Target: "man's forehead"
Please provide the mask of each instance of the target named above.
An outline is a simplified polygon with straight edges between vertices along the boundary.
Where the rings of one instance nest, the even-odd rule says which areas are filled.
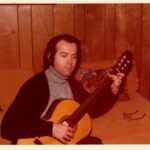
[[[70,43],[63,40],[62,40],[57,43],[56,48],[57,52],[66,53],[72,53],[76,54],[77,52],[77,47],[75,43]]]
[[[67,51],[60,49],[56,51],[61,54],[66,54],[77,55],[77,51],[71,52],[73,51]]]
[[[69,42],[64,40],[60,40],[59,42],[58,40],[58,44],[57,42],[56,47],[62,47],[67,45],[71,46],[75,46],[76,48],[76,43]]]

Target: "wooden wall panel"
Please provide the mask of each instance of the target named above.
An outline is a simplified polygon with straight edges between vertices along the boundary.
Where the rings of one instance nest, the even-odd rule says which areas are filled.
[[[149,63],[150,65],[150,39],[149,41],[150,33],[150,5],[144,4],[143,7],[143,19],[142,36],[142,41],[141,58],[141,85],[140,92],[146,97],[150,96],[149,95],[149,87],[150,89],[149,85],[150,81],[149,83],[150,76],[149,71],[150,67]]]
[[[134,53],[132,54],[136,54],[135,51],[139,51],[141,47],[141,42],[140,44],[141,38],[141,20],[142,10],[140,5],[136,4],[118,4],[120,5],[116,5],[116,51],[117,49],[116,53],[118,54],[127,49],[131,50]]]
[[[72,5],[70,4],[64,5],[60,4],[62,5],[54,5],[54,35],[58,35],[59,34],[65,33],[69,34],[74,35],[74,7],[73,3]]]
[[[126,48],[133,52],[137,68],[140,81],[140,92],[143,96],[148,97],[149,93],[148,93],[150,53],[149,35],[150,35],[150,4],[56,4],[54,5],[0,5],[0,68],[33,68],[36,73],[42,70],[43,62],[43,55],[47,42],[55,35],[66,33],[74,35],[80,39],[82,43],[82,49],[83,61],[93,61],[105,59],[111,59],[121,54]]]
[[[116,44],[115,42],[116,46],[116,54],[115,54],[116,56],[120,55],[120,52],[121,54],[124,50],[129,48],[129,44],[127,32],[128,32],[127,21],[128,20],[127,16],[128,18],[127,13],[127,5],[125,4],[126,5],[122,4],[118,4],[120,5],[116,5]]]
[[[105,5],[101,4],[100,5],[92,4],[90,5],[85,5],[85,39],[86,45],[85,49],[86,61],[96,60],[100,60],[104,58],[104,49],[105,25]]]
[[[43,66],[43,56],[46,45],[49,40],[50,39],[52,38],[54,34],[53,31],[53,6],[51,5],[32,5],[32,27],[33,45],[33,61],[34,71],[37,72],[42,70]]]
[[[18,15],[19,31],[19,39],[20,55],[20,66],[21,68],[30,69],[34,66],[32,66],[32,60],[33,62],[32,57],[33,57],[32,54],[32,37],[31,30],[32,32],[31,27],[31,9],[30,5],[18,5]]]
[[[115,32],[116,18],[115,20],[116,15],[116,11],[115,7],[116,8],[115,4],[110,4],[106,5],[106,18],[105,33],[105,47],[104,54],[105,52],[104,57],[107,59],[112,59],[114,58],[115,46]]]
[[[75,30],[75,35],[81,42],[81,51],[82,49],[81,53],[82,57],[82,61],[85,61],[86,60],[85,55],[85,27],[84,29],[85,25],[85,5],[81,4],[77,4],[76,6],[75,4],[75,15],[74,13],[75,17],[75,23],[74,21]]]
[[[142,5],[138,4],[134,4],[130,5],[128,3],[126,10],[127,8],[127,13],[126,15],[128,19],[127,20],[127,26],[128,30],[127,35],[128,40],[129,48],[133,53],[136,67],[137,67],[139,78],[140,76],[140,71],[139,73],[140,68],[140,64],[141,62],[140,58],[141,50],[141,44],[142,38],[141,40],[142,34]]]
[[[15,5],[0,5],[0,68],[18,68],[19,66],[19,57],[18,40],[18,30],[17,13],[17,6]]]

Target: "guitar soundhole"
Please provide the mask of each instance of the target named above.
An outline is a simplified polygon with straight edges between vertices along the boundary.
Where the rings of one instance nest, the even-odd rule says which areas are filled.
[[[60,118],[59,123],[63,123],[63,122],[68,120],[69,119],[69,115],[65,115],[67,116],[62,116],[64,117]]]

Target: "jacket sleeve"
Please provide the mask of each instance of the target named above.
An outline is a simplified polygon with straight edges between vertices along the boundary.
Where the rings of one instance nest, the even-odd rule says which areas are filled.
[[[1,128],[1,135],[2,137],[12,141],[16,140],[20,138],[24,138],[46,136],[51,136],[52,134],[52,122],[46,121],[40,119],[40,112],[37,107],[38,103],[36,100],[37,98],[38,100],[37,93],[36,88],[34,84],[31,84],[31,82],[26,82],[21,88],[18,93],[15,99],[7,111],[2,121]]]

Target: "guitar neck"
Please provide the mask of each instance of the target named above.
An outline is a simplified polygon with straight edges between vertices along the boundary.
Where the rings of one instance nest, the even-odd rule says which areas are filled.
[[[93,94],[90,95],[74,112],[69,118],[70,121],[74,124],[78,123],[79,120],[83,117],[85,113],[89,112],[93,107],[97,100],[100,100],[102,97],[110,87],[110,85],[112,82],[109,77],[105,77],[99,84],[99,85],[96,89]]]

